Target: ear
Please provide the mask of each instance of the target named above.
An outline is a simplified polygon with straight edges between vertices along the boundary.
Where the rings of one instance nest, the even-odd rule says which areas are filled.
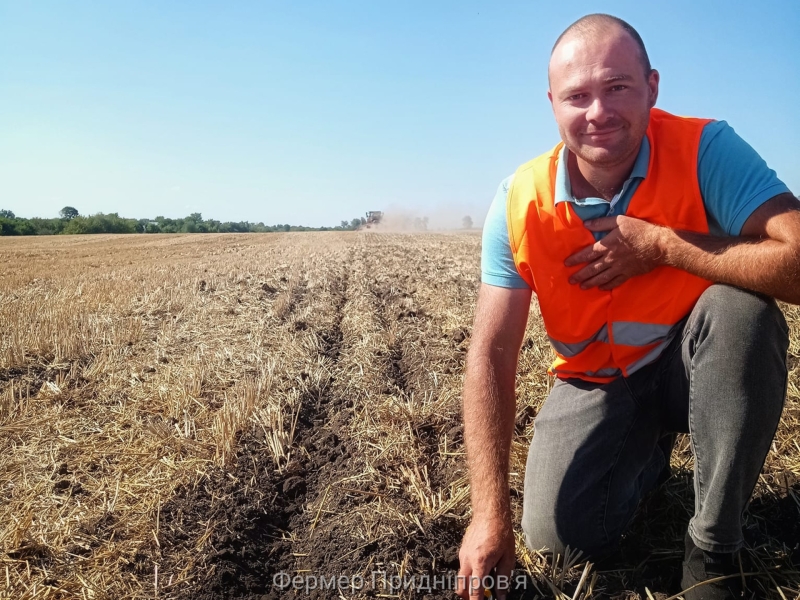
[[[657,101],[660,78],[660,74],[656,69],[652,69],[648,77],[648,84],[650,99],[650,108],[654,107]]]
[[[552,93],[548,88],[547,95],[547,96],[552,108],[553,102],[553,98]]]

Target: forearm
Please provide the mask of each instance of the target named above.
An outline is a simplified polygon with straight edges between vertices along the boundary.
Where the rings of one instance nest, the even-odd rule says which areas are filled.
[[[511,519],[508,476],[510,448],[514,425],[515,405],[514,384],[517,356],[504,358],[471,351],[468,361],[463,394],[464,432],[471,488],[473,516],[477,518],[492,518]]]
[[[661,228],[662,264],[681,269],[708,280],[719,283],[725,283],[762,293],[793,304],[800,304],[800,252],[790,244],[774,240],[741,237],[735,238],[722,238],[690,232]]]

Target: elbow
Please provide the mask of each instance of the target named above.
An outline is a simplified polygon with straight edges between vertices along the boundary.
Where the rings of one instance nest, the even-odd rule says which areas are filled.
[[[792,267],[790,271],[786,288],[787,293],[784,301],[791,304],[800,305],[800,240],[797,240],[793,246],[791,255],[789,260]]]
[[[793,282],[790,285],[789,293],[786,298],[778,298],[778,299],[793,305],[800,305],[800,276],[794,278]]]

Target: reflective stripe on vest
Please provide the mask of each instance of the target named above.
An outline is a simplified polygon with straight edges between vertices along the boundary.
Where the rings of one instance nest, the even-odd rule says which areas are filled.
[[[625,321],[617,321],[612,324],[612,328],[614,343],[623,345],[638,346],[645,346],[664,339],[668,336],[672,328],[671,325]]]
[[[673,328],[669,325],[633,322],[627,321],[612,322],[612,331],[615,344],[631,346],[646,346],[665,339]],[[597,342],[609,343],[608,327],[605,323],[597,332],[588,338],[579,342],[568,343],[549,338],[551,344],[557,353],[567,358],[576,356],[587,348],[590,343]]]
[[[564,267],[565,258],[596,242],[568,201],[555,205],[555,181],[562,144],[517,169],[508,193],[507,206],[509,240],[517,271],[536,294],[547,334],[558,356],[549,371],[561,377],[577,377],[591,381],[606,382],[621,375],[625,376],[659,357],[673,337],[672,328],[689,313],[699,297],[711,283],[684,271],[664,266],[632,278],[610,291],[601,291],[597,287],[584,290],[567,282],[570,276],[584,266]],[[626,215],[670,228],[708,234],[708,224],[697,177],[697,162],[700,137],[707,120],[678,117],[657,109],[652,109],[647,134],[651,150],[647,174],[631,198]]]
[[[615,378],[622,375],[622,371],[615,368],[611,368],[601,369],[597,371],[574,371],[559,368],[555,369],[555,373],[566,376],[584,378],[588,377],[599,378]]]
[[[572,357],[576,356],[585,350],[592,342],[603,342],[608,343],[609,341],[607,324],[604,324],[595,334],[584,340],[577,342],[569,343],[549,338],[551,344],[558,354],[565,357]]]

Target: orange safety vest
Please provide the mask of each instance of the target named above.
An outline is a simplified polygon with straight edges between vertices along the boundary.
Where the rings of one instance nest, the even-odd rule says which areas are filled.
[[[524,164],[516,172],[506,201],[510,244],[517,270],[537,295],[545,327],[557,357],[548,372],[561,378],[575,378],[604,383],[655,360],[666,346],[671,328],[689,313],[700,296],[711,282],[676,268],[661,266],[646,274],[632,278],[611,291],[601,291],[597,287],[585,290],[568,282],[568,278],[584,266],[564,267],[565,258],[596,241],[569,202],[554,203],[554,186],[562,143],[554,149]],[[708,233],[708,224],[697,176],[698,153],[702,129],[709,120],[678,117],[657,109],[652,109],[647,133],[651,150],[647,174],[631,198],[626,215],[679,230]]]

